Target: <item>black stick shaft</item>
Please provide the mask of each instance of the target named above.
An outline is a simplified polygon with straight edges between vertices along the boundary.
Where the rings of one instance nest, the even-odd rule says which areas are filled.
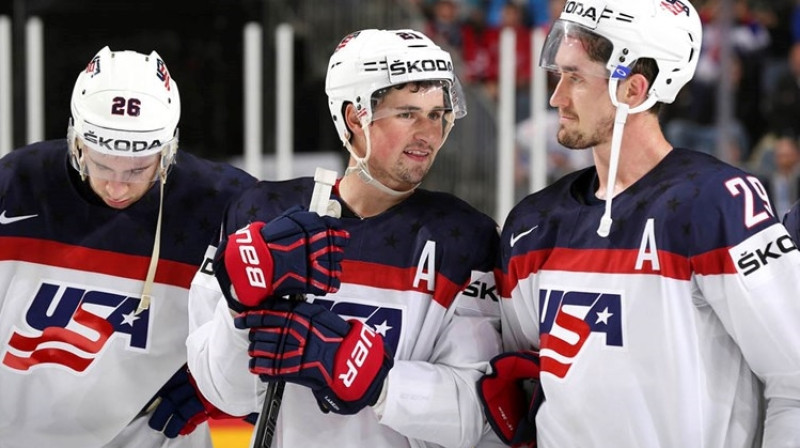
[[[285,382],[281,380],[270,382],[267,387],[266,396],[258,422],[258,426],[255,441],[255,448],[271,448],[282,400]]]
[[[285,383],[282,379],[268,383],[265,399],[259,419],[253,448],[271,448],[282,400]],[[336,180],[336,172],[334,171],[317,168],[314,176],[315,184],[309,209],[323,216],[330,213],[327,208],[332,187]],[[303,295],[292,296],[291,300],[306,300]]]

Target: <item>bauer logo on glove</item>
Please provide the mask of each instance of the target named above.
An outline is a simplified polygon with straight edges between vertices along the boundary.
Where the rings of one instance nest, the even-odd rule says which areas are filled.
[[[322,409],[340,414],[354,414],[377,401],[387,375],[393,364],[393,355],[385,345],[381,336],[357,319],[346,321],[320,304],[283,300],[267,301],[262,308],[239,314],[233,322],[237,328],[250,330],[250,371],[266,382],[281,380],[305,386],[311,389]]]

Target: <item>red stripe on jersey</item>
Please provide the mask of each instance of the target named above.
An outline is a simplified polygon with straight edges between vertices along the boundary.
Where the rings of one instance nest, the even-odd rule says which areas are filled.
[[[3,363],[11,368],[22,371],[28,370],[33,366],[48,363],[60,364],[68,367],[77,372],[83,372],[91,363],[94,358],[84,358],[68,351],[55,348],[48,348],[33,351],[28,357],[21,357],[8,352],[4,356]]]
[[[425,279],[420,280],[419,284],[414,288],[414,279],[417,274],[417,267],[401,268],[374,263],[346,260],[342,261],[342,270],[341,283],[356,284],[384,289],[400,291],[417,291],[422,293],[431,294],[428,283]],[[467,284],[458,285],[437,272],[434,278],[435,283],[434,300],[447,309],[453,301],[456,294]]]
[[[145,256],[131,255],[38,239],[21,237],[0,237],[0,261],[18,261],[108,275],[144,281],[151,258]],[[155,282],[179,287],[188,288],[194,275],[199,268],[185,263],[161,259],[158,263]]]
[[[722,248],[692,257],[691,260],[694,272],[700,275],[709,275],[732,274],[736,273],[737,271],[729,252],[729,248]]]
[[[70,329],[57,327],[47,327],[42,331],[40,336],[34,337],[25,336],[15,332],[10,339],[8,345],[13,348],[20,351],[34,351],[41,345],[54,342],[69,344],[87,353],[95,354],[100,351],[114,332],[113,326],[105,319],[87,312],[80,307],[75,311],[74,321],[96,332],[96,339],[92,339]]]
[[[510,291],[515,287],[518,280],[523,279],[542,270],[609,274],[654,275],[681,280],[689,280],[693,273],[701,275],[718,275],[735,273],[736,271],[727,249],[719,249],[693,257],[688,257],[664,251],[658,251],[659,270],[655,270],[650,258],[643,261],[637,270],[637,261],[641,252],[637,249],[576,249],[554,248],[528,252],[511,258],[506,275],[498,276],[502,279],[498,287],[501,297],[510,297]]]

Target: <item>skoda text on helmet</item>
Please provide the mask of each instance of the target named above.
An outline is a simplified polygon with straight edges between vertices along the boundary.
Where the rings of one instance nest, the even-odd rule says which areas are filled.
[[[112,51],[105,46],[92,59],[76,80],[71,99],[71,118],[68,130],[68,142],[73,166],[84,176],[103,176],[101,172],[87,168],[84,151],[89,150],[101,156],[112,156],[135,163],[142,163],[131,158],[159,158],[160,168],[157,175],[165,178],[169,167],[173,163],[178,144],[178,124],[180,116],[180,98],[177,84],[170,74],[162,58],[154,51],[147,55],[132,51]],[[142,181],[153,182],[153,177]]]
[[[443,144],[455,120],[466,115],[466,104],[454,71],[451,56],[423,34],[414,30],[388,30],[368,29],[351,33],[339,43],[330,59],[326,79],[326,89],[330,111],[337,133],[343,144],[357,162],[357,166],[349,168],[347,172],[357,171],[363,180],[390,194],[404,194],[384,186],[372,178],[367,167],[371,145],[368,136],[368,125],[375,119],[373,97],[376,93],[387,87],[416,82],[441,81],[445,97],[445,106],[448,110],[443,130]],[[358,157],[350,143],[350,134],[345,121],[344,111],[347,102],[354,105],[367,135],[367,149],[364,157]]]
[[[608,90],[612,103],[617,109],[612,136],[605,201],[605,211],[597,231],[600,236],[607,237],[612,226],[611,207],[623,130],[629,113],[638,113],[649,109],[657,102],[672,103],[680,90],[693,76],[698,62],[702,36],[702,24],[694,7],[686,0],[568,0],[559,18],[553,25],[544,44],[539,66],[547,70],[561,72],[562,68],[556,63],[556,56],[562,48],[580,45],[586,52],[590,59],[602,66],[599,73],[590,73],[608,78]],[[645,101],[633,108],[616,100],[617,85],[631,74],[634,64],[641,59],[652,59],[657,67],[657,73],[651,83]]]

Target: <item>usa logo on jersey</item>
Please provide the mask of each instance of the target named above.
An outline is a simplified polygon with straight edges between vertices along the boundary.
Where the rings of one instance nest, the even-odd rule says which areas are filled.
[[[136,315],[136,310],[141,298],[113,292],[85,289],[80,287],[42,282],[25,316],[25,322],[33,331],[16,329],[6,343],[8,348],[1,363],[15,370],[26,371],[34,367],[49,364],[63,366],[76,372],[84,372],[116,333],[126,337],[130,348],[145,349],[148,337],[149,309]]]
[[[335,302],[331,300],[316,298],[313,303],[322,305],[346,320],[353,319],[358,319],[383,337],[385,348],[395,354],[399,345],[403,320],[403,311],[399,309],[354,302],[341,301]]]
[[[539,297],[539,308],[541,312],[540,339],[540,352],[541,370],[552,374],[559,378],[564,378],[587,341],[594,336],[604,338],[604,345],[611,347],[623,347],[622,298],[620,294],[604,292],[576,291],[551,289],[541,289]]]

